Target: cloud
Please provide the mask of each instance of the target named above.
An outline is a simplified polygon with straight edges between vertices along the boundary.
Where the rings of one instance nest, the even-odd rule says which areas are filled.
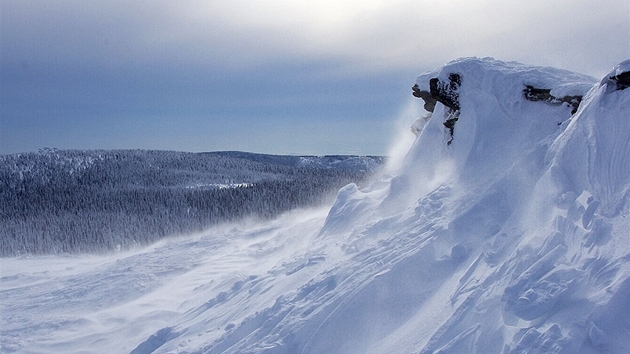
[[[621,0],[603,0],[595,5],[586,0],[573,1],[569,4],[562,1],[507,2],[499,0],[485,0],[470,2],[454,1],[349,1],[254,1],[240,0],[233,2],[193,3],[190,8],[181,9],[181,14],[197,33],[184,32],[191,41],[216,45],[238,56],[230,58],[230,62],[248,65],[283,58],[298,60],[331,59],[346,63],[351,67],[364,70],[378,70],[405,67],[422,67],[437,64],[463,56],[495,56],[500,59],[525,61],[529,63],[558,66],[593,73],[607,69],[629,54],[627,36],[630,32],[628,16],[630,12],[628,2]],[[603,70],[598,65],[607,66]]]
[[[390,0],[335,0],[312,1],[307,0],[159,1],[108,1],[104,2],[66,1],[45,2],[21,0],[5,2],[3,13],[3,47],[11,47],[10,58],[22,55],[22,60],[57,60],[75,65],[78,61],[101,65],[205,65],[234,70],[281,61],[334,61],[347,64],[344,69],[353,68],[357,71],[415,67],[424,68],[463,56],[495,56],[502,59],[554,64],[576,70],[581,64],[586,72],[602,71],[601,65],[611,66],[628,56],[629,6],[625,0],[603,0],[595,4],[587,0],[510,2],[498,0],[462,1]],[[598,59],[607,63],[592,63]]]

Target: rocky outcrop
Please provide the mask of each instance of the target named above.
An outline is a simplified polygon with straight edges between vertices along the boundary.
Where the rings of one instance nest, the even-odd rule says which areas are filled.
[[[459,110],[455,111],[451,111],[451,112],[447,117],[443,125],[449,130],[450,136],[449,141],[448,139],[447,143],[449,146],[452,142],[454,133],[454,127],[459,118]]]
[[[541,88],[537,88],[531,85],[525,85],[524,93],[525,99],[536,102],[537,101],[541,101],[549,104],[556,105],[564,104],[565,103],[572,107],[571,114],[575,114],[577,110],[582,99],[582,96],[565,96],[559,98],[551,95],[551,89]]]
[[[459,88],[461,85],[461,75],[456,73],[450,73],[448,77],[448,81],[443,81],[436,77],[429,80],[429,91],[423,90],[416,84],[412,88],[414,96],[425,100],[424,109],[429,112],[433,112],[437,103],[441,103],[448,109],[445,113],[443,124],[450,134],[450,138],[446,144],[450,144],[453,139],[455,125],[459,118],[460,103],[459,102]],[[551,94],[552,89],[546,88],[540,88],[526,84],[523,92],[525,99],[535,102],[542,102],[553,105],[566,105],[571,108],[571,114],[575,114],[582,99],[581,95],[557,97]],[[608,86],[614,86],[614,90],[622,90],[630,86],[630,72],[625,72],[611,77],[610,76]]]
[[[432,113],[434,111],[436,103],[438,102],[436,98],[433,97],[429,91],[421,90],[420,89],[418,85],[417,84],[412,87],[413,92],[413,96],[416,97],[421,98],[425,102],[424,107],[425,110]]]
[[[610,86],[615,85],[613,91],[619,90],[623,90],[629,87],[630,87],[630,71],[626,71],[621,73],[620,74],[609,77],[608,87],[612,87]]]
[[[441,82],[438,78],[434,78],[430,80],[430,91],[432,96],[436,97],[437,101],[442,103],[447,107],[454,111],[458,111],[460,109],[459,100],[459,95],[458,90],[461,85],[461,75],[452,72],[449,76],[449,82]]]
[[[458,90],[461,84],[461,76],[456,73],[450,73],[448,82],[441,81],[437,78],[432,78],[429,83],[429,91],[421,90],[416,83],[412,88],[414,97],[422,98],[425,102],[424,108],[429,112],[433,112],[437,101],[454,111],[456,111],[460,109],[458,98],[459,98]]]
[[[460,107],[458,90],[461,85],[461,76],[456,73],[450,73],[448,81],[444,82],[435,77],[429,80],[429,91],[421,90],[417,84],[412,87],[413,92],[413,96],[423,99],[425,103],[423,108],[429,112],[433,112],[438,101],[448,108],[445,117],[444,125],[448,130],[450,134],[450,138],[447,143],[449,146],[453,139],[454,129],[455,124],[459,118],[459,113]]]

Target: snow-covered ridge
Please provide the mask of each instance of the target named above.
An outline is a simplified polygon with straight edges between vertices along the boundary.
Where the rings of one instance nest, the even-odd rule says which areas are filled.
[[[417,138],[398,170],[363,189],[351,184],[340,190],[332,207],[326,211],[287,216],[264,225],[243,225],[214,230],[190,239],[164,242],[148,249],[116,258],[68,259],[60,267],[57,259],[15,259],[3,262],[1,328],[3,350],[46,352],[61,351],[166,353],[626,353],[630,345],[630,91],[623,86],[623,74],[630,71],[630,61],[623,62],[600,81],[557,69],[536,67],[490,59],[464,58],[417,77],[417,90],[430,92],[430,85],[450,88],[448,105],[436,99],[431,116],[416,127]],[[582,96],[576,111],[571,104],[528,100],[524,91],[528,86],[548,90],[553,97]]]

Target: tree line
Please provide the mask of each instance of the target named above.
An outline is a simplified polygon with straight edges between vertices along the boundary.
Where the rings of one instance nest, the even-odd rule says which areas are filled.
[[[247,217],[269,219],[294,208],[313,206],[331,201],[339,188],[351,182],[361,183],[370,177],[384,161],[381,157],[334,156],[311,157],[267,155],[231,152],[200,153],[130,150],[92,151],[69,150],[65,151],[47,150],[41,152],[0,156],[0,257],[24,254],[35,254],[101,252],[152,243],[166,236],[200,231],[214,225]]]

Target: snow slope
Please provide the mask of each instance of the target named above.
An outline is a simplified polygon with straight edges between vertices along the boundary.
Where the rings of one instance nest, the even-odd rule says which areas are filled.
[[[417,86],[427,91],[431,78],[447,81],[452,72],[461,75],[461,85],[457,90],[460,107],[452,138],[443,124],[451,112],[439,102],[397,170],[362,190],[351,184],[341,189],[329,210],[294,212],[265,225],[235,225],[192,236],[165,241],[145,249],[104,256],[32,257],[2,259],[0,286],[1,352],[40,353],[105,352],[138,353],[628,353],[630,337],[630,90],[619,90],[609,78],[630,70],[630,61],[623,62],[601,81],[556,69],[529,66],[490,59],[463,58],[418,77]],[[548,89],[554,97],[584,95],[575,115],[567,105],[525,100],[523,92],[525,85]]]

